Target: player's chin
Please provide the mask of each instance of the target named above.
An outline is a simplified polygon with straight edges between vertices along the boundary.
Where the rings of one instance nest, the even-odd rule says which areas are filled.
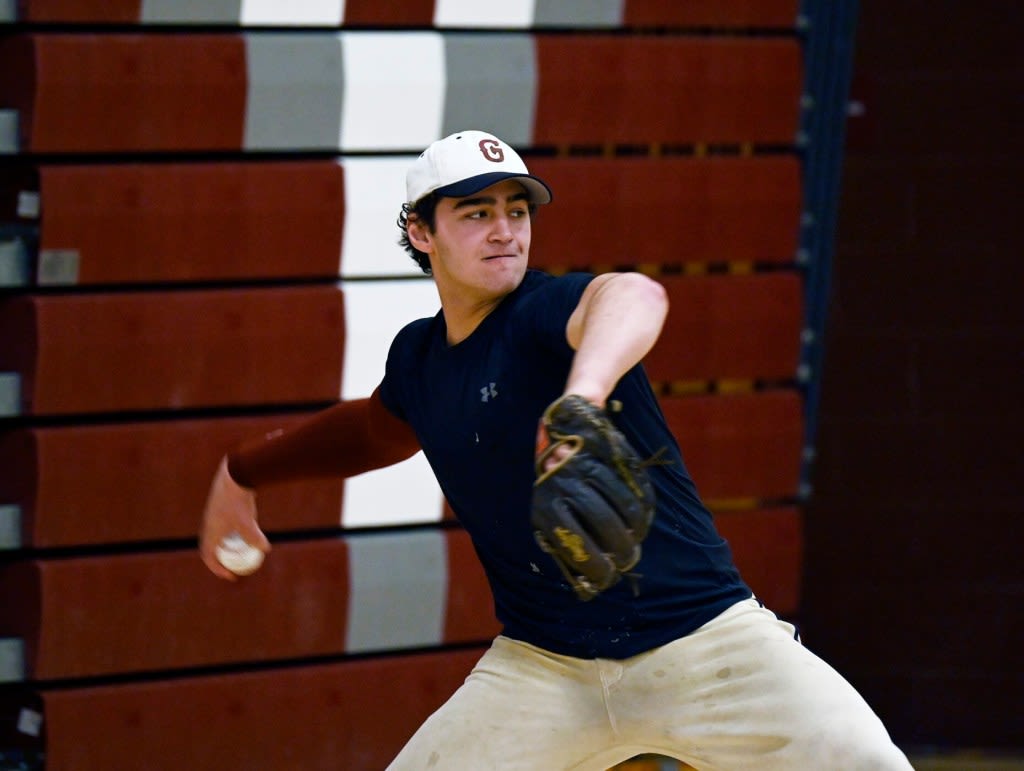
[[[524,277],[527,266],[527,258],[522,255],[501,255],[486,258],[480,263],[485,274],[500,281],[508,281],[516,285]]]

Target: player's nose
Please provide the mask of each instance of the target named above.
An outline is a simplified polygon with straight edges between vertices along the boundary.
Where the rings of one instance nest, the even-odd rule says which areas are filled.
[[[511,223],[511,219],[506,215],[499,215],[494,218],[490,236],[492,240],[506,242],[512,240],[513,234]]]

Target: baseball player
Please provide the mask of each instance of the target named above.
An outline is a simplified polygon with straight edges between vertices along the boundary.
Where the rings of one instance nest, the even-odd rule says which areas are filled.
[[[639,362],[657,340],[668,310],[661,284],[637,273],[549,275],[528,269],[533,211],[553,198],[547,184],[530,173],[514,149],[491,134],[464,130],[435,142],[410,166],[400,222],[402,244],[421,268],[433,276],[442,305],[438,315],[409,323],[392,342],[382,381],[369,398],[339,402],[291,431],[257,440],[227,455],[214,478],[200,530],[200,555],[213,574],[233,578],[215,559],[216,543],[233,531],[265,552],[270,544],[257,526],[254,489],[277,482],[331,474],[349,476],[397,462],[423,449],[447,500],[470,535],[490,583],[501,633],[454,696],[424,723],[389,767],[395,771],[430,769],[604,769],[645,752],[676,758],[700,769],[910,769],[910,765],[865,701],[839,674],[801,645],[793,628],[760,604],[745,585],[700,498]]]

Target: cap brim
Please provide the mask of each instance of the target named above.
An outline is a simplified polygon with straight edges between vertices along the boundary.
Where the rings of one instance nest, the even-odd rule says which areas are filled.
[[[537,177],[509,172],[491,172],[484,174],[473,176],[439,188],[433,191],[437,195],[448,197],[463,197],[472,195],[492,185],[507,179],[514,179],[523,184],[530,196],[531,203],[540,204],[548,204],[552,199],[551,189],[541,180]]]

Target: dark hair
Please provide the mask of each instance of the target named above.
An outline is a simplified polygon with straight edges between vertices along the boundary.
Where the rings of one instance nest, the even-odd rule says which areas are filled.
[[[398,242],[426,275],[431,275],[432,273],[428,255],[414,247],[409,240],[408,229],[409,219],[411,215],[425,226],[433,234],[436,222],[436,210],[440,197],[433,193],[429,193],[414,204],[408,203],[403,203],[397,222],[401,235]]]

